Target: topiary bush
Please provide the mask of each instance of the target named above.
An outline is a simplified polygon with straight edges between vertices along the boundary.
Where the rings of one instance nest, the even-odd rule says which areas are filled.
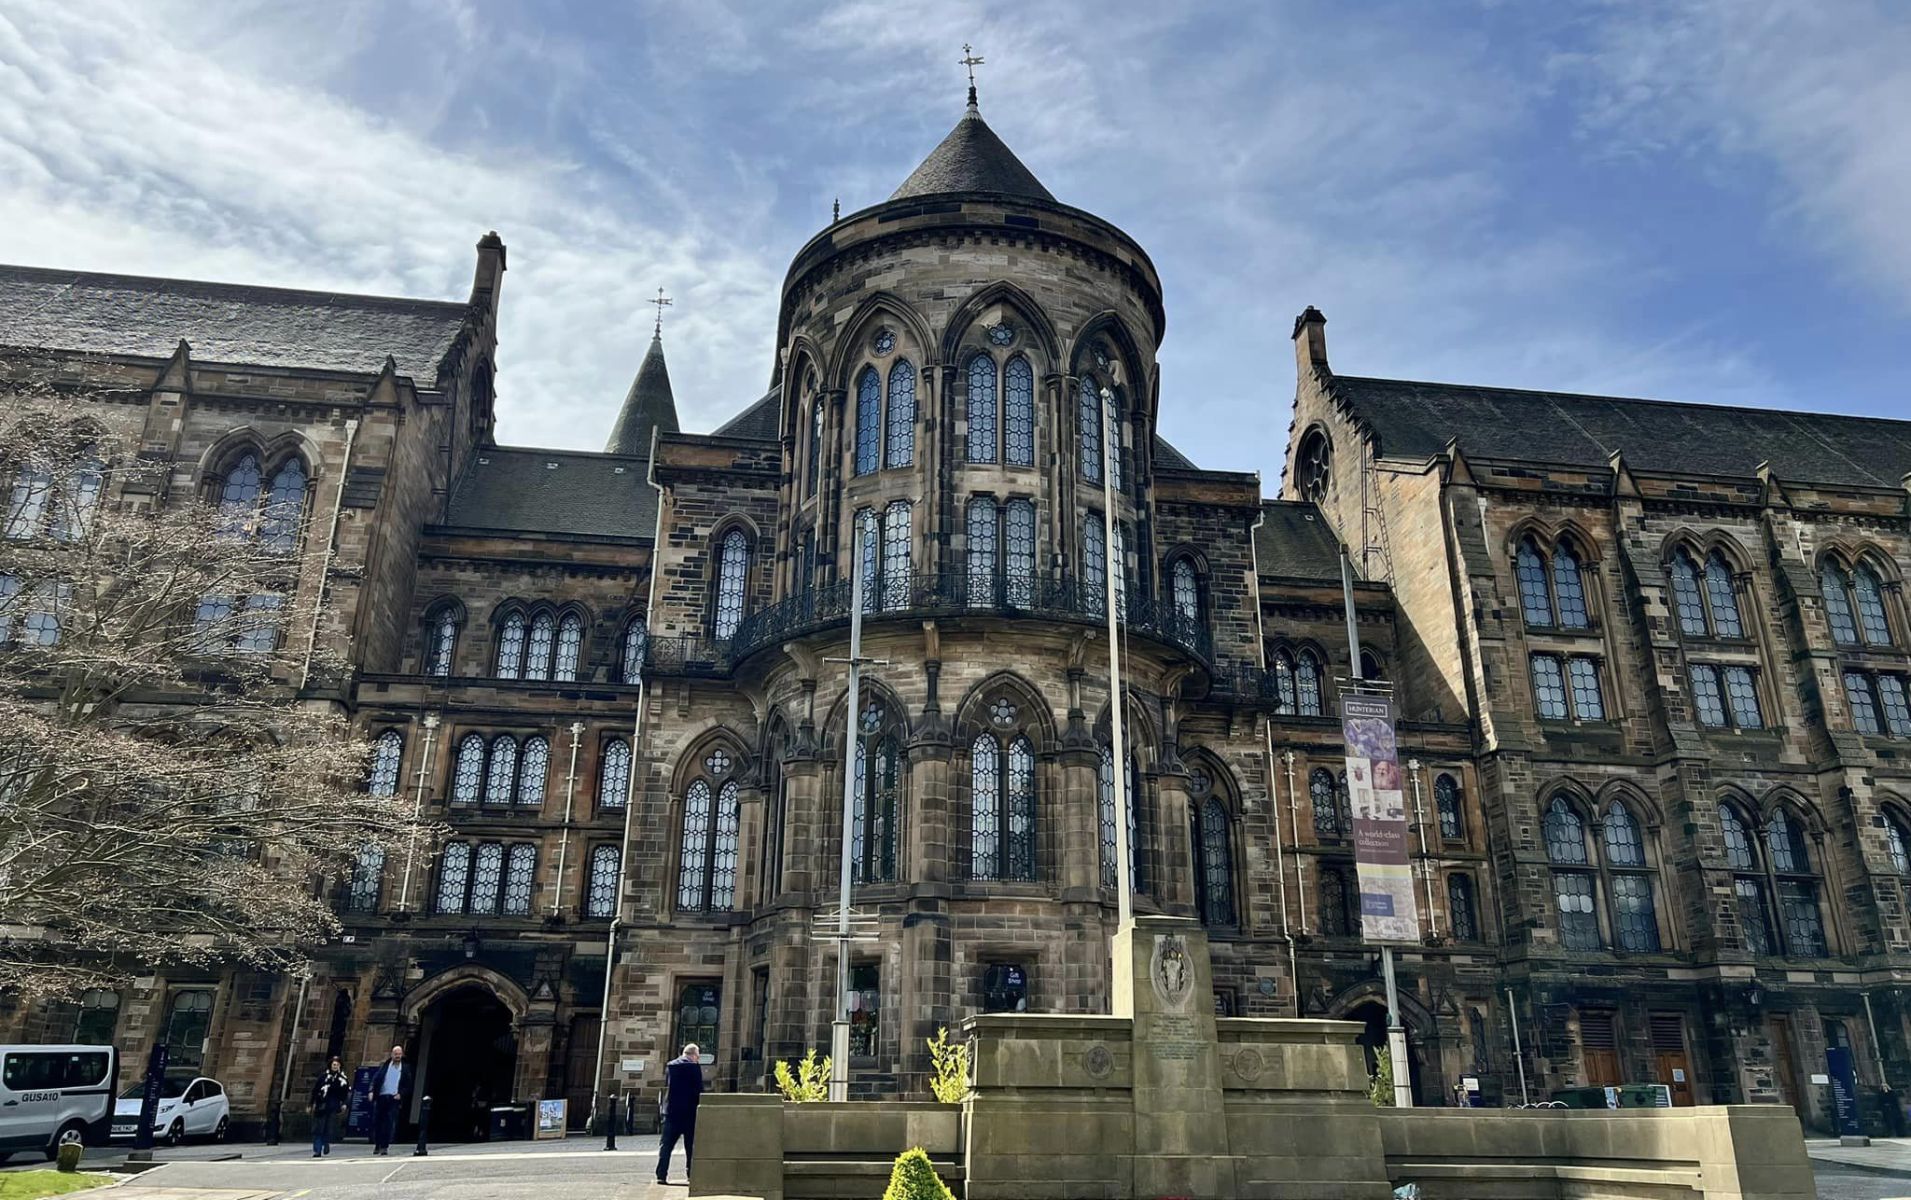
[[[943,1183],[924,1150],[918,1147],[906,1151],[895,1160],[890,1181],[883,1195],[883,1200],[954,1200],[953,1194]]]

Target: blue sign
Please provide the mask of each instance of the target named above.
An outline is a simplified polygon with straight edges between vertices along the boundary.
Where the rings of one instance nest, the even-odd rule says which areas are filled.
[[[149,1151],[153,1148],[154,1128],[169,1057],[169,1045],[163,1040],[155,1042],[151,1050],[146,1074],[134,1144],[136,1150]]]
[[[1862,1131],[1859,1115],[1855,1070],[1850,1049],[1846,1047],[1829,1047],[1826,1052],[1827,1063],[1837,1128],[1841,1136],[1859,1135]]]
[[[375,1076],[379,1068],[375,1066],[364,1066],[354,1070],[345,1129],[347,1136],[355,1135],[370,1138],[373,1132],[373,1089]]]

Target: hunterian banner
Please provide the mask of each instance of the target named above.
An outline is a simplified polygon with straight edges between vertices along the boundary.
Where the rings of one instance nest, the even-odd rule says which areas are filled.
[[[1408,824],[1390,699],[1376,695],[1344,695],[1341,701],[1347,785],[1354,833],[1363,939],[1370,942],[1418,944],[1421,935],[1408,844]]]

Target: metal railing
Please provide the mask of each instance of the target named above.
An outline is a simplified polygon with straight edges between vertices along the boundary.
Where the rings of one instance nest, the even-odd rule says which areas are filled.
[[[865,618],[971,615],[1056,620],[1098,625],[1106,620],[1107,590],[1095,583],[1069,577],[955,571],[891,576],[878,579],[865,597]],[[849,623],[852,592],[846,581],[801,592],[746,616],[730,639],[652,637],[645,669],[651,674],[673,676],[721,676],[750,655],[792,639]],[[1131,594],[1118,598],[1125,631],[1174,647],[1208,666],[1212,656],[1212,636],[1207,626],[1171,603]]]

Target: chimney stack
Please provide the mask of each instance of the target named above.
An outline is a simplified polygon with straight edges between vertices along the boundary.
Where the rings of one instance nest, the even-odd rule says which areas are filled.
[[[496,231],[490,231],[477,242],[478,257],[470,303],[483,303],[495,312],[502,273],[506,270],[506,247]]]
[[[1295,320],[1292,336],[1295,346],[1297,369],[1302,378],[1315,372],[1330,373],[1325,342],[1325,317],[1318,309],[1310,305]]]

